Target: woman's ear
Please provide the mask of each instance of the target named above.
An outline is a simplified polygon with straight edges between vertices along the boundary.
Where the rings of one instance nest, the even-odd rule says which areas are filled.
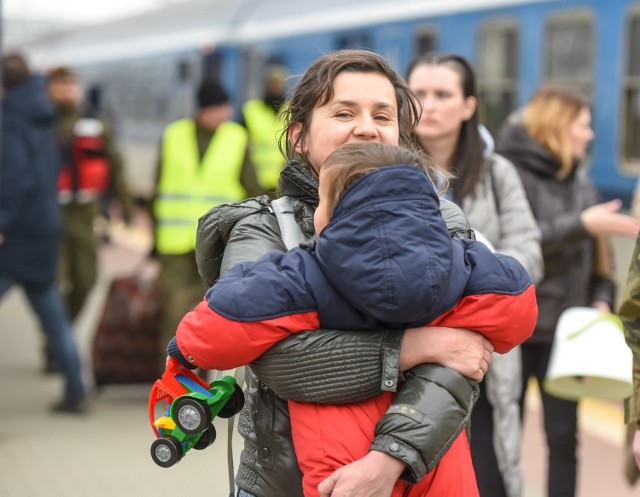
[[[476,110],[478,101],[476,97],[472,96],[468,96],[470,97],[465,98],[465,107],[463,115],[465,121],[469,120],[473,115]]]
[[[291,143],[295,145],[295,150],[298,154],[302,154],[302,147],[300,141],[300,136],[302,128],[302,123],[296,122],[290,125],[288,132],[288,136]]]

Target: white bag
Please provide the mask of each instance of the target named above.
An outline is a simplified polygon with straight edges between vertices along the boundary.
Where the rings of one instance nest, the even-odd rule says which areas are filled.
[[[633,387],[632,378],[632,353],[625,341],[622,323],[616,315],[588,307],[572,307],[562,313],[558,322],[549,364],[543,387],[547,393],[568,400],[577,400],[586,397],[617,401],[631,395]]]

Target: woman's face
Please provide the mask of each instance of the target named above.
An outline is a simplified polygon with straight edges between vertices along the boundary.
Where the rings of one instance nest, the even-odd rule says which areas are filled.
[[[326,104],[313,110],[304,146],[297,144],[296,151],[306,155],[311,167],[317,172],[329,154],[346,143],[371,142],[399,145],[398,107],[395,92],[391,83],[384,75],[377,73],[342,72],[335,77],[333,84],[334,93],[331,100]],[[294,123],[290,129],[290,139],[295,143],[301,131],[301,123]]]
[[[585,107],[580,112],[574,121],[570,126],[568,136],[570,143],[573,156],[576,159],[581,160],[585,158],[587,154],[587,150],[590,143],[594,137],[594,133],[591,127],[591,114],[589,109]]]
[[[430,141],[448,137],[457,138],[463,123],[472,117],[477,105],[476,97],[464,97],[461,77],[455,70],[446,65],[423,65],[416,66],[409,77],[408,84],[421,102],[423,107],[421,118],[416,130],[420,142],[428,149]]]

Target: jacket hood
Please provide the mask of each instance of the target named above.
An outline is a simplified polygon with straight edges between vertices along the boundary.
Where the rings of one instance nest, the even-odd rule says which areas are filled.
[[[25,83],[10,90],[5,96],[2,103],[4,112],[10,115],[17,116],[35,126],[44,127],[51,125],[55,117],[55,107],[47,98],[41,85],[33,77]]]
[[[360,311],[372,315],[378,321],[403,323],[424,319],[426,309],[436,308],[447,286],[452,265],[452,242],[441,214],[439,200],[431,181],[425,172],[413,166],[397,165],[382,168],[364,176],[352,185],[337,204],[330,222],[324,230],[316,246],[317,260],[334,287]],[[416,310],[414,315],[406,314],[406,309]],[[376,289],[371,292],[363,292],[361,288]],[[398,309],[404,309],[401,315],[397,315]]]
[[[557,174],[561,167],[559,162],[552,153],[531,137],[518,121],[507,125],[501,132],[496,149],[496,152],[510,160],[518,166],[541,175],[553,177]]]

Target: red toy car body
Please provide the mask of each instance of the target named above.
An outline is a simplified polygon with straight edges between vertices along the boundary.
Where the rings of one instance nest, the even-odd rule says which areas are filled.
[[[151,390],[148,405],[150,422],[156,438],[151,447],[151,457],[160,467],[170,467],[180,461],[184,454],[192,448],[199,450],[206,448],[214,442],[216,434],[212,421],[214,417],[228,418],[239,412],[244,404],[244,394],[232,376],[222,376],[208,384],[192,371],[184,368],[177,360],[170,358],[166,370],[160,379],[156,380]],[[156,405],[163,402],[167,405],[163,415],[155,419]]]

